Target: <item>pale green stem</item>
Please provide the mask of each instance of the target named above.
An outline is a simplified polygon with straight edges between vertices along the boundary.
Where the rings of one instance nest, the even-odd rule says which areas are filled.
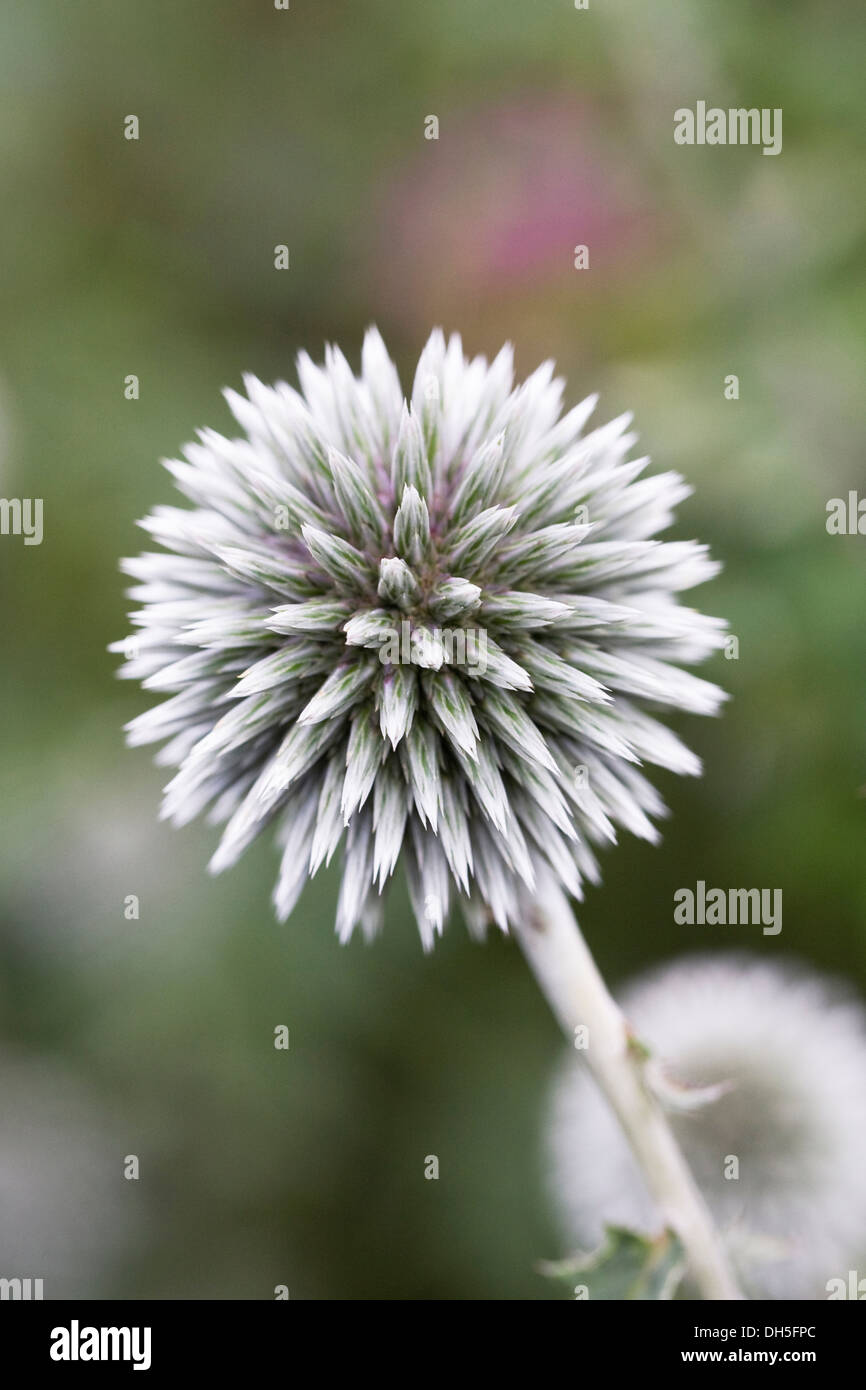
[[[586,1028],[587,1046],[581,1053],[618,1118],[643,1175],[647,1187],[665,1222],[678,1236],[685,1251],[691,1277],[706,1300],[734,1300],[742,1298],[719,1235],[676,1140],[661,1104],[646,1082],[642,1052],[630,1032],[624,1016],[606,988],[565,896],[553,882],[541,886],[531,919],[514,932],[551,1009],[571,1040],[577,1027]]]

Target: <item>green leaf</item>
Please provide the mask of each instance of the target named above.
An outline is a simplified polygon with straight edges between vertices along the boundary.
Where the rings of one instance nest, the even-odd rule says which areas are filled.
[[[685,1273],[685,1256],[683,1248],[673,1231],[666,1230],[656,1237],[649,1237],[626,1228],[611,1225],[606,1227],[605,1239],[595,1252],[582,1253],[557,1262],[545,1262],[539,1265],[539,1272],[546,1277],[566,1283],[576,1299],[613,1300],[669,1300],[673,1298]]]

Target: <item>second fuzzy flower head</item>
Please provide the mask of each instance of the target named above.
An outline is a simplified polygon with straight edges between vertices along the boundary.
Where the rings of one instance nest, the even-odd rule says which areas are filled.
[[[425,948],[441,932],[456,885],[469,926],[480,931],[492,917],[504,930],[524,909],[539,874],[551,873],[578,898],[582,879],[599,876],[593,846],[614,839],[617,824],[649,840],[664,804],[640,769],[644,762],[695,775],[700,763],[653,713],[668,707],[713,714],[723,696],[716,687],[679,668],[704,658],[723,641],[723,624],[680,605],[677,595],[716,572],[702,545],[654,540],[689,489],[674,472],[642,478],[648,459],[632,460],[628,415],[584,434],[595,397],[562,414],[562,385],[548,362],[515,389],[510,347],[490,362],[465,357],[459,337],[433,332],[419,360],[409,402],[378,332],[365,337],[360,377],[335,348],[319,368],[303,353],[297,362],[301,391],[246,378],[247,396],[225,393],[246,438],[231,440],[207,430],[169,468],[193,508],[159,507],[141,524],[165,550],[125,562],[140,603],[123,673],[170,698],[131,722],[132,744],[168,740],[159,760],[179,769],[165,791],[164,816],[183,824],[205,810],[226,828],[210,867],[224,870],[272,820],[283,854],[273,902],[281,919],[291,912],[308,877],[345,845],[337,928],[344,940],[358,924],[369,935],[381,924],[381,891],[403,853],[413,906]]]

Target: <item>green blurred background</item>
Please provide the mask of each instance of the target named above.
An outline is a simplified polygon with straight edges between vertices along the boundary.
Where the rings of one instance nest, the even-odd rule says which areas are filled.
[[[224,880],[204,872],[216,834],[199,826],[177,833],[155,819],[165,773],[123,746],[122,726],[150,697],[116,681],[107,643],[128,631],[118,558],[145,547],[134,521],[173,492],[160,464],[202,425],[232,429],[220,389],[246,372],[292,379],[295,351],[337,341],[356,362],[365,325],[377,321],[405,375],[436,322],[488,355],[512,338],[521,373],[555,355],[573,400],[600,389],[599,421],[630,407],[657,466],[680,468],[695,486],[676,533],[708,540],[726,569],[695,601],[730,620],[741,654],[707,668],[734,696],[721,720],[678,724],[707,764],[702,782],[663,784],[673,814],[658,850],[628,839],[605,857],[605,886],[590,891],[580,917],[603,969],[614,984],[647,964],[696,947],[793,955],[866,986],[864,538],[827,535],[825,502],[864,484],[864,117],[862,75],[866,17],[846,3],[595,0],[581,13],[567,0],[293,0],[285,13],[266,0],[30,0],[0,15],[1,300],[0,493],[45,498],[44,544],[0,539],[4,620],[0,987],[0,1273],[45,1277],[46,1296],[270,1298],[281,1283],[297,1298],[549,1298],[534,1261],[563,1252],[545,1193],[539,1126],[558,1035],[514,948],[498,937],[480,948],[455,921],[430,959],[423,957],[401,888],[392,895],[384,939],[340,949],[333,934],[336,876],[318,878],[285,928],[268,906],[277,855],[264,841]],[[784,932],[673,925],[672,894],[696,882],[784,888]],[[672,111],[696,102],[784,108],[784,149],[676,147]],[[590,270],[573,269],[575,244],[590,246]],[[272,1047],[277,1024],[291,1028],[289,1052]],[[273,269],[278,243],[290,246],[291,270]],[[127,1154],[140,1157],[140,1181],[123,1180]],[[123,398],[127,373],[140,376],[140,400]],[[139,116],[140,140],[122,138],[126,115]],[[439,1156],[440,1181],[424,1180],[426,1155]],[[126,895],[140,896],[140,920],[124,919]],[[424,140],[426,115],[439,116],[440,140]],[[740,376],[740,400],[723,397],[728,373]]]

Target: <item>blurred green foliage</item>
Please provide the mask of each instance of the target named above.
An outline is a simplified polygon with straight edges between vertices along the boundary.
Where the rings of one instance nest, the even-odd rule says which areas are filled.
[[[63,1276],[53,1230],[34,1231],[21,1274],[46,1275],[46,1295],[267,1298],[283,1283],[295,1298],[547,1298],[535,1261],[562,1252],[544,1191],[540,1115],[558,1036],[514,949],[500,938],[478,948],[455,921],[432,957],[424,959],[399,886],[382,941],[340,949],[332,932],[335,875],[314,882],[287,928],[275,925],[268,902],[276,855],[263,843],[224,881],[205,876],[213,831],[171,831],[155,821],[163,774],[144,751],[124,752],[121,728],[148,697],[115,682],[106,644],[126,631],[118,558],[144,545],[134,521],[173,490],[159,463],[204,424],[230,429],[219,388],[248,372],[291,379],[295,351],[337,341],[354,360],[367,322],[377,321],[405,373],[435,321],[487,354],[512,337],[522,372],[555,354],[572,400],[600,388],[602,419],[630,407],[657,466],[681,468],[696,488],[677,530],[709,541],[726,570],[695,602],[729,618],[741,655],[711,670],[734,696],[721,721],[679,723],[706,763],[702,782],[664,784],[672,815],[658,850],[627,839],[605,858],[605,886],[588,894],[581,922],[612,981],[675,952],[733,947],[797,955],[866,987],[864,538],[826,535],[825,501],[864,484],[864,230],[862,62],[866,17],[846,4],[610,0],[579,13],[566,1],[295,0],[287,13],[262,0],[31,0],[0,15],[1,344],[0,355],[0,493],[45,498],[45,543],[0,542],[4,621],[0,980],[1,1055],[72,1073],[103,1113],[118,1183],[108,1198],[92,1173],[92,1221],[115,1227],[104,1257]],[[674,146],[673,110],[701,96],[717,104],[784,108],[784,153]],[[784,888],[784,932],[674,926],[672,892],[696,882]],[[125,1154],[140,1155],[140,1183],[121,1180]],[[573,246],[590,244],[591,270],[574,271]],[[273,270],[275,244],[290,246],[291,271]],[[440,141],[423,140],[426,114],[440,116]],[[123,140],[126,114],[139,115],[140,141]],[[140,895],[140,921],[124,920],[123,899]],[[273,1050],[277,1024],[290,1026],[290,1051]],[[423,1180],[426,1154],[440,1158],[440,1181]],[[140,400],[123,399],[126,374],[140,376]],[[728,373],[740,376],[740,400],[723,398]]]

